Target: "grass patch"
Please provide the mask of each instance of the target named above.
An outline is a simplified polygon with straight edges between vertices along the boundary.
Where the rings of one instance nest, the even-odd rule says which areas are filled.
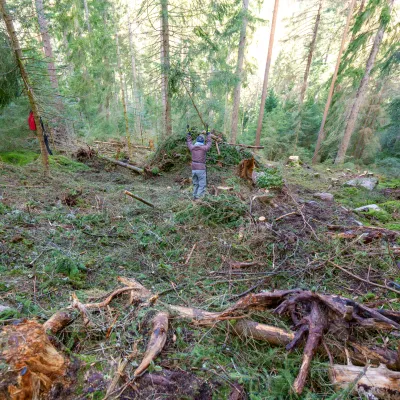
[[[49,156],[49,160],[50,168],[58,169],[62,172],[77,172],[86,171],[90,169],[88,166],[82,163],[72,160],[69,158],[65,156],[61,155],[57,155],[55,156]]]
[[[261,188],[282,188],[283,184],[283,180],[281,172],[279,169],[271,168],[267,169],[264,169],[258,173],[256,181],[257,186]]]
[[[351,208],[355,208],[371,204],[378,204],[384,202],[386,199],[384,195],[377,191],[370,191],[364,188],[347,187],[343,187],[335,193],[335,199],[344,205]]]
[[[0,153],[0,161],[1,161],[7,164],[22,166],[26,165],[36,160],[39,156],[37,153],[29,151],[12,151],[8,152],[4,152]]]

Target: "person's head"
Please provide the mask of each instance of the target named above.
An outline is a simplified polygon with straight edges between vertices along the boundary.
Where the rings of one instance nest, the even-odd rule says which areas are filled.
[[[200,143],[204,144],[204,137],[203,135],[199,135],[196,139],[197,144],[198,143]]]

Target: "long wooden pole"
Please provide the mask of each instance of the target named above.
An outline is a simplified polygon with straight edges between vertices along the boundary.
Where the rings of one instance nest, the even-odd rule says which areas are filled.
[[[279,2],[279,0],[275,0],[271,30],[270,34],[269,45],[266,64],[262,94],[258,121],[256,135],[255,145],[258,146],[260,145],[261,132],[263,120],[265,104],[267,92],[269,75],[270,65],[271,65],[272,53],[276,24]]]
[[[312,161],[313,165],[314,164],[318,163],[320,158],[319,154],[321,147],[326,135],[324,129],[329,110],[331,103],[335,84],[337,77],[342,55],[344,48],[351,19],[354,6],[355,6],[356,0],[351,0],[348,11],[346,23],[343,33],[340,47],[335,68],[331,83],[327,101],[325,107],[323,116],[315,149]]]

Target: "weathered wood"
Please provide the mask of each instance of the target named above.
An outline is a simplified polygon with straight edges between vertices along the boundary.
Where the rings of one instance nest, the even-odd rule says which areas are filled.
[[[37,399],[47,398],[47,395],[55,383],[68,384],[64,379],[67,368],[67,361],[55,348],[51,343],[45,332],[43,326],[35,321],[24,321],[15,325],[10,325],[3,327],[0,333],[0,360],[6,363],[6,368],[2,370],[0,390],[0,399],[20,400]]]
[[[114,159],[102,156],[102,158],[109,162],[113,163],[120,166],[127,168],[136,172],[140,174],[143,174],[144,171],[143,168],[140,168]]]
[[[149,201],[145,200],[138,196],[126,190],[125,189],[124,194],[125,194],[149,206],[154,208],[155,207],[154,204],[150,203]]]
[[[272,345],[277,345],[286,346],[293,340],[295,335],[294,332],[268,325],[245,319],[241,319],[236,322],[232,330],[238,335],[248,338],[265,341]]]
[[[400,372],[391,371],[382,365],[376,368],[372,367],[366,368],[349,365],[340,365],[334,364],[329,369],[329,374],[332,384],[338,389],[349,388],[353,387],[352,391],[356,393],[359,392],[369,393],[379,399],[400,399]],[[369,399],[373,397],[365,397]]]
[[[58,333],[59,332],[67,326],[72,323],[75,317],[75,313],[73,311],[69,310],[60,310],[51,316],[43,325],[43,327],[45,331],[49,331],[54,334]]]
[[[153,320],[153,324],[152,333],[145,353],[142,362],[134,372],[133,376],[137,377],[143,374],[146,370],[150,364],[157,356],[160,353],[164,346],[167,338],[168,326],[168,314],[164,312],[160,312],[155,316]]]

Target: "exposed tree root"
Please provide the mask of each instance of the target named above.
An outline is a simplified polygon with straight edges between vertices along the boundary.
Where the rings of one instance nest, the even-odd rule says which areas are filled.
[[[233,326],[233,333],[243,337],[266,341],[273,345],[284,345],[289,352],[306,339],[302,364],[292,390],[298,394],[302,392],[308,376],[312,359],[317,351],[324,352],[321,344],[326,332],[338,339],[335,348],[329,358],[338,357],[342,359],[345,349],[353,362],[363,365],[372,362],[376,364],[383,363],[393,370],[400,370],[399,352],[384,348],[368,347],[355,341],[353,333],[356,329],[380,331],[400,330],[400,312],[374,309],[340,296],[293,289],[247,295],[225,310],[218,312],[211,312],[199,309],[159,303],[169,312],[158,312],[154,318],[152,332],[143,360],[134,373],[135,378],[143,374],[154,359],[162,350],[166,341],[169,318],[178,318],[189,319],[197,324],[213,326],[225,320],[238,320]],[[119,282],[127,286],[112,291],[102,302],[83,304],[73,293],[71,306],[67,310],[59,311],[40,327],[55,333],[61,330],[73,320],[72,308],[78,309],[86,326],[90,324],[90,313],[108,306],[114,298],[124,293],[130,293],[129,304],[140,304],[140,307],[151,307],[159,296],[153,296],[151,292],[132,278],[118,277]],[[268,310],[278,315],[290,317],[295,331],[289,331],[248,320],[249,313]],[[121,362],[119,372],[125,368],[127,362]],[[330,352],[325,345],[325,352]]]
[[[134,377],[137,377],[144,373],[150,364],[153,359],[160,353],[164,346],[166,341],[168,329],[168,314],[164,312],[160,312],[154,317],[153,322],[153,327],[151,336],[145,353],[142,362],[134,372]]]

